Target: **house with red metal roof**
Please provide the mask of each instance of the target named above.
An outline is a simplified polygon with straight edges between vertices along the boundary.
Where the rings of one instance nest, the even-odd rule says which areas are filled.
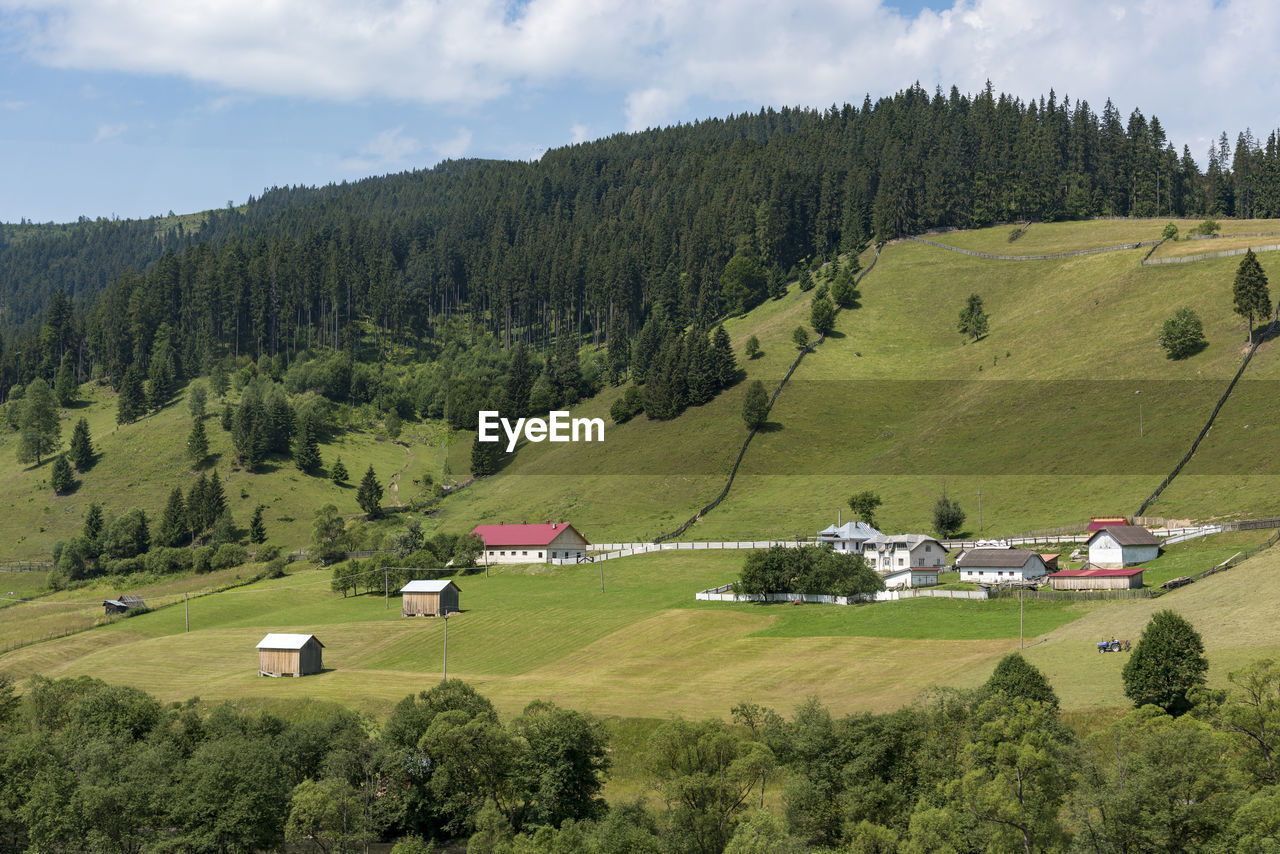
[[[478,525],[471,531],[484,541],[484,561],[489,564],[514,563],[544,563],[556,559],[579,559],[585,557],[589,543],[571,524],[550,522],[533,524],[522,522],[517,524]]]

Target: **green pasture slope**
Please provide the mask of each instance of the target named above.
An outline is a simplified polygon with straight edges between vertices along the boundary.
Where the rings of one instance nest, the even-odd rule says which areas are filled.
[[[743,699],[789,710],[805,696],[816,695],[837,713],[898,708],[932,685],[974,686],[984,680],[999,657],[1019,647],[1018,601],[972,602],[916,600],[851,607],[695,603],[695,591],[733,578],[743,556],[730,552],[657,554],[576,567],[509,567],[458,577],[463,613],[449,620],[449,674],[472,682],[507,714],[538,697],[620,718],[726,715]],[[165,700],[228,700],[285,709],[308,700],[340,702],[382,718],[402,696],[430,686],[441,677],[445,621],[400,618],[397,599],[371,595],[345,598],[328,590],[328,571],[300,569],[289,576],[190,601],[191,633],[186,632],[181,604],[0,655],[0,669],[18,677],[88,675],[145,689]],[[1270,550],[1236,568],[1153,600],[1074,603],[1025,601],[1027,656],[1043,669],[1070,711],[1124,706],[1119,671],[1123,656],[1099,656],[1091,645],[1104,634],[1136,639],[1151,611],[1168,607],[1183,613],[1204,634],[1216,684],[1249,659],[1280,654],[1280,550]],[[325,673],[301,679],[258,678],[254,645],[268,631],[315,632],[325,644]]]
[[[686,540],[807,536],[832,521],[852,492],[873,488],[885,500],[878,519],[887,531],[927,530],[932,505],[944,488],[968,512],[968,530],[979,532],[978,495],[981,491],[982,533],[1006,534],[1070,524],[1095,515],[1133,513],[1189,447],[1245,353],[1245,329],[1230,307],[1236,257],[1173,265],[1139,266],[1147,248],[1040,261],[1012,262],[975,258],[909,240],[886,245],[875,269],[861,282],[859,308],[840,312],[835,333],[805,358],[749,449],[728,499],[686,533]],[[525,446],[502,474],[479,483],[441,513],[441,523],[460,528],[474,520],[569,518],[596,541],[639,540],[675,526],[717,494],[745,433],[739,415],[742,385],[668,423],[638,420],[608,429],[604,446]],[[1174,518],[1234,518],[1280,514],[1280,483],[1273,450],[1280,444],[1280,425],[1273,416],[1271,382],[1280,377],[1275,341],[1262,345],[1243,381],[1185,475],[1147,512]],[[1128,220],[1034,225],[1012,245],[1006,227],[931,236],[937,242],[995,254],[1040,254],[1158,239],[1165,220]],[[789,330],[806,321],[809,296],[795,290],[726,325],[736,345],[757,333],[766,357],[744,364],[749,376],[775,387],[795,353]],[[1155,341],[1161,323],[1181,304],[1198,311],[1210,344],[1190,359],[1170,361]],[[988,337],[970,344],[955,330],[956,317],[966,297],[980,293],[992,318]],[[1228,222],[1226,232],[1280,231],[1280,223]],[[616,390],[581,409],[602,416]],[[1280,274],[1280,253],[1262,253],[1262,264]]]

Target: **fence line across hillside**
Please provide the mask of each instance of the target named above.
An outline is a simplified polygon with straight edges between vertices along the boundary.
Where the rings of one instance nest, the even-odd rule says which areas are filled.
[[[988,598],[987,590],[942,590],[927,588],[911,588],[881,591],[871,595],[844,597],[819,594],[777,593],[757,594],[735,593],[732,584],[700,591],[695,595],[695,600],[761,603],[775,602],[790,603],[847,605],[871,602],[894,601],[913,598],[938,598],[984,600]]]
[[[993,260],[1012,261],[1032,261],[1049,260],[1136,249],[1147,246],[1157,246],[1161,241],[1142,241],[1110,246],[1056,253],[1029,255],[1001,255],[960,248],[914,236],[907,236],[907,239],[965,255]]]

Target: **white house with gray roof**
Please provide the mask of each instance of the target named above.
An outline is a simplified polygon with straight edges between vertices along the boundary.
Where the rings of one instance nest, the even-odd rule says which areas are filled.
[[[1136,526],[1107,527],[1094,533],[1088,541],[1089,564],[1102,568],[1118,568],[1135,565],[1156,559],[1160,549],[1160,541],[1147,528]]]
[[[862,553],[872,568],[883,574],[908,568],[920,569],[925,568],[939,570],[945,566],[947,550],[938,540],[924,535],[910,534],[888,535],[881,534],[868,540],[863,544]]]
[[[955,568],[960,574],[960,581],[988,584],[1007,584],[1031,581],[1046,575],[1046,568],[1043,560],[1039,554],[1029,549],[976,548],[965,552],[955,561]]]
[[[852,521],[840,526],[833,525],[819,532],[817,538],[820,543],[830,544],[836,552],[862,553],[863,544],[874,538],[884,536],[881,532],[862,521]]]

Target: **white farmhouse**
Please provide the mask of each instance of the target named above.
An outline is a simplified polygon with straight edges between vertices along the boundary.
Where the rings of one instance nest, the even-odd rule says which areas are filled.
[[[1030,581],[1047,575],[1043,559],[1039,554],[1029,549],[993,549],[979,548],[966,551],[956,560],[955,569],[960,571],[960,581],[990,584],[1005,584]]]
[[[1109,527],[1096,531],[1088,541],[1089,565],[1105,568],[1117,568],[1135,565],[1153,560],[1159,555],[1160,541],[1146,528],[1135,526]]]
[[[839,553],[850,553],[861,554],[863,546],[868,540],[884,536],[880,531],[862,521],[852,521],[838,527],[833,525],[819,532],[817,538],[820,543],[832,545],[833,550]]]
[[[484,560],[486,564],[535,563],[546,563],[553,559],[580,559],[585,557],[589,543],[571,524],[561,523],[530,524],[523,522],[519,524],[478,525],[471,531],[484,541]]]
[[[872,568],[882,574],[910,568],[920,569],[927,568],[938,570],[945,566],[945,557],[948,551],[938,540],[924,535],[909,534],[891,535],[880,534],[863,543],[862,553]]]

